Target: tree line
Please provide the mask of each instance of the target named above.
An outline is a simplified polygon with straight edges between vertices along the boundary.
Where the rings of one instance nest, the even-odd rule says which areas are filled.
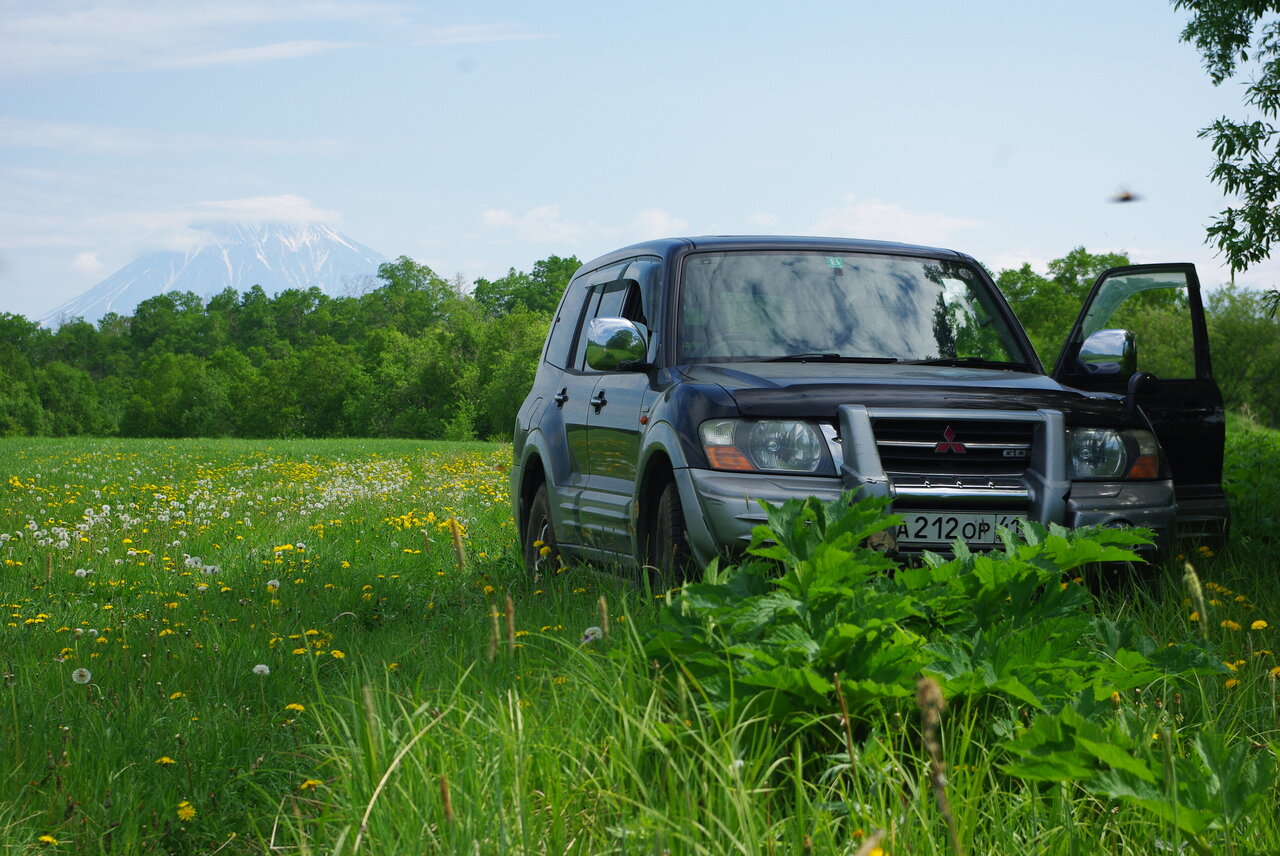
[[[552,312],[580,260],[553,256],[493,281],[479,279],[467,294],[426,267],[404,256],[379,268],[374,287],[359,295],[330,297],[317,288],[285,290],[271,297],[258,285],[243,294],[229,288],[205,301],[191,292],[170,292],[142,301],[131,316],[109,314],[94,325],[77,318],[51,331],[14,314],[0,314],[0,435],[315,437],[354,436],[465,439],[508,436],[525,390],[529,388]]]
[[[0,314],[0,435],[311,437],[359,436],[458,439],[509,437],[516,411],[530,385],[553,311],[579,259],[553,256],[494,280],[478,279],[469,293],[405,256],[380,267],[373,287],[359,295],[331,297],[316,288],[268,294],[259,286],[242,293],[229,288],[205,301],[191,292],[170,292],[141,302],[130,317],[110,313],[95,325],[76,319],[49,330],[16,314]],[[1208,292],[1207,306],[1215,372],[1229,408],[1248,407],[1260,421],[1280,426],[1280,326],[1262,293],[1226,286]],[[1038,274],[1027,264],[996,276],[1045,363],[1051,364],[1095,276],[1105,268],[1129,263],[1123,254],[1092,254],[1078,247]],[[1138,321],[1140,350],[1175,371],[1190,355],[1175,353],[1177,337],[1165,335],[1182,317],[1178,306],[1150,306]]]

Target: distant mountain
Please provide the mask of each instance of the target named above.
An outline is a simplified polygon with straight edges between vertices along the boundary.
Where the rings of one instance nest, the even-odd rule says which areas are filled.
[[[275,223],[248,224],[209,223],[192,226],[206,238],[199,246],[188,251],[165,251],[145,255],[41,318],[40,323],[49,328],[79,316],[94,323],[111,311],[128,316],[142,300],[170,291],[191,291],[207,299],[228,287],[243,291],[260,284],[270,295],[289,288],[306,289],[315,286],[333,296],[375,274],[380,264],[388,261],[384,256],[324,225]]]

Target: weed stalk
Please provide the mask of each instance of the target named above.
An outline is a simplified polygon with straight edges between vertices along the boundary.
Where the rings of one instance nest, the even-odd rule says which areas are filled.
[[[959,837],[955,821],[946,790],[946,768],[939,736],[941,714],[946,705],[939,684],[933,678],[925,677],[920,679],[917,686],[917,705],[921,711],[923,741],[930,758],[930,779],[939,809],[947,825],[952,851],[957,856],[963,856],[964,852]]]

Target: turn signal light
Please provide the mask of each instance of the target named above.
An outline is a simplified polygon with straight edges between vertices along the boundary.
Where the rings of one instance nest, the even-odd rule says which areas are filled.
[[[754,468],[747,456],[737,448],[732,446],[717,446],[707,445],[706,450],[710,464],[715,469],[725,470],[752,471]]]
[[[1159,463],[1158,459],[1155,455],[1143,454],[1138,457],[1129,471],[1126,478],[1131,479],[1156,479],[1159,475]]]

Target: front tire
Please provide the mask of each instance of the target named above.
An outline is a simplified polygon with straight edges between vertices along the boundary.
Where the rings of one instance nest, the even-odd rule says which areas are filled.
[[[547,487],[544,482],[537,489],[530,504],[527,524],[522,537],[522,551],[525,568],[533,576],[545,573],[546,569],[559,561],[559,552],[550,511],[549,495]]]
[[[697,577],[694,571],[692,554],[688,543],[687,528],[677,486],[674,481],[666,481],[658,500],[650,529],[645,560],[651,583],[655,590],[682,583]]]

